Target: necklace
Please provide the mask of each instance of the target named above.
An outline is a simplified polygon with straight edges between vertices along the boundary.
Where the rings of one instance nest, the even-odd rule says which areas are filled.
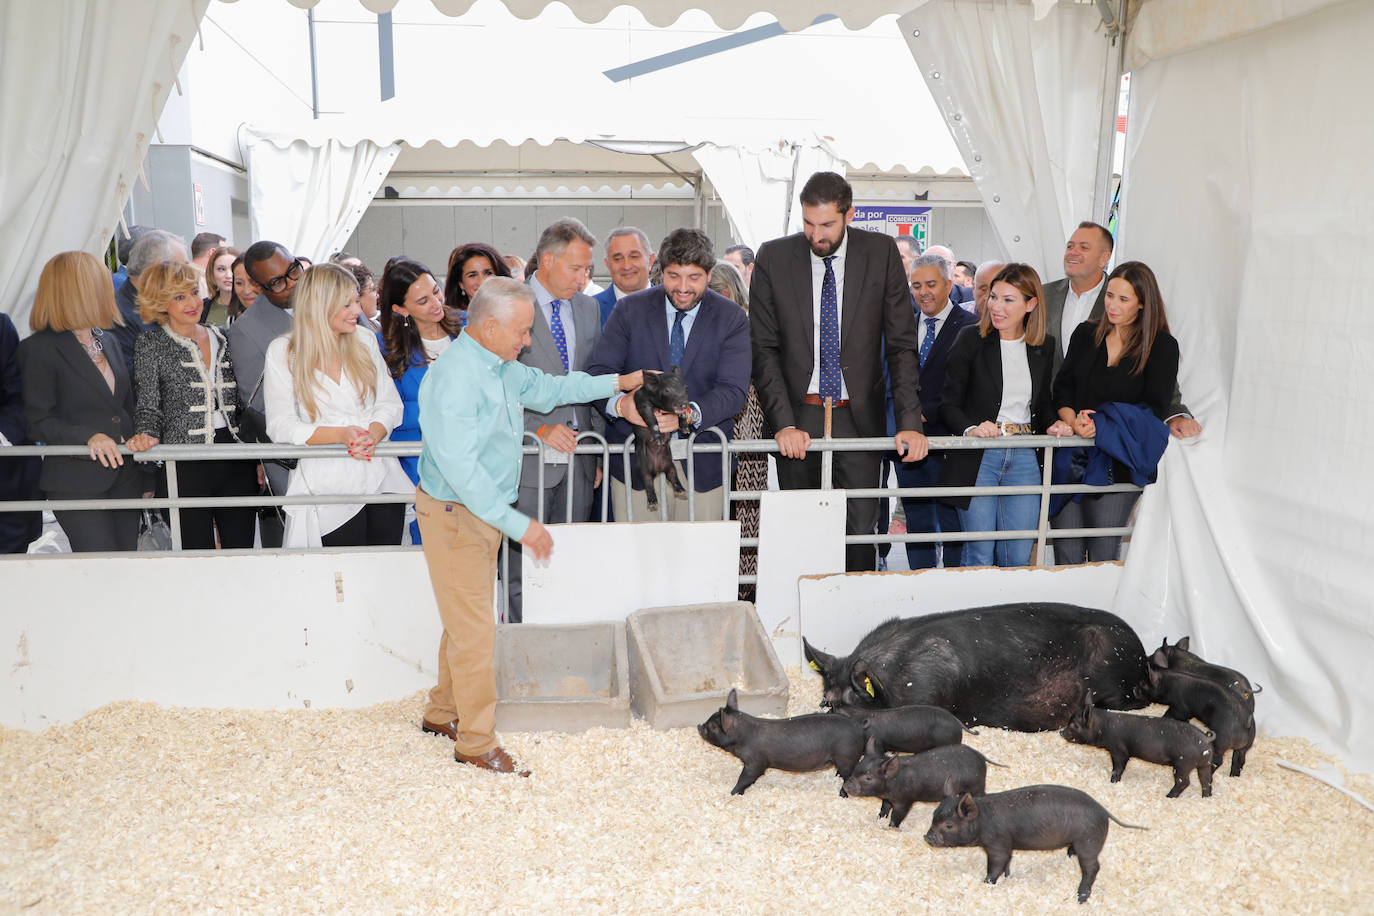
[[[83,339],[78,333],[77,339],[92,360],[98,362],[102,358],[103,352],[103,344],[101,340],[104,332],[100,329],[93,329],[87,333],[87,339]]]

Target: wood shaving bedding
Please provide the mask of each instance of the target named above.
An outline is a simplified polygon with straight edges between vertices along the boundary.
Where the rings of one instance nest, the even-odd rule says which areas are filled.
[[[729,796],[740,763],[684,728],[659,733],[644,726],[579,734],[508,734],[503,743],[535,773],[529,780],[493,776],[453,763],[451,742],[419,732],[423,695],[358,710],[271,712],[163,708],[147,703],[119,702],[45,733],[0,732],[0,912],[55,913],[271,911],[414,913],[506,910],[518,913],[793,913],[834,907],[897,912],[1026,913],[1074,911],[1078,866],[1062,852],[1015,852],[1010,877],[986,886],[981,849],[931,850],[922,839],[934,805],[918,803],[900,831],[876,819],[877,799],[841,799],[835,774],[769,772],[742,797]],[[965,741],[1010,769],[989,768],[989,792],[1045,781],[1085,789],[1124,822],[1149,825],[1150,831],[1111,830],[1089,907],[1103,913],[1351,913],[1374,905],[1374,818],[1351,798],[1275,763],[1280,759],[1319,769],[1334,762],[1305,740],[1260,736],[1239,780],[1218,771],[1215,797],[1202,800],[1195,780],[1180,800],[1164,798],[1173,781],[1167,768],[1132,760],[1121,784],[1111,785],[1106,751],[1067,743],[1055,733],[1027,734],[985,728]],[[791,714],[817,709],[819,681],[791,670]],[[1374,780],[1347,773],[1350,789],[1374,798]]]

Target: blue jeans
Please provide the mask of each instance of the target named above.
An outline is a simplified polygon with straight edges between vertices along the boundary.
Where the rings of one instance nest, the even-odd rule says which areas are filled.
[[[981,496],[972,498],[969,508],[958,511],[963,530],[967,532],[1034,529],[1037,525],[1040,499],[1036,494],[1005,496]],[[1041,483],[1041,473],[1034,449],[1021,448],[1017,449],[989,449],[984,451],[976,481],[977,486],[1018,486],[1035,485]],[[996,565],[1003,567],[1028,565],[1035,540],[964,541],[963,566],[990,566],[996,559]]]
[[[957,532],[961,530],[959,511],[932,498],[902,497],[908,532],[915,533]],[[952,541],[931,543],[906,543],[909,569],[930,569],[937,566],[936,543],[942,548],[945,569],[962,566],[962,542]],[[897,479],[901,487],[937,486],[945,457],[943,453],[933,452],[925,459],[914,463],[896,462]]]

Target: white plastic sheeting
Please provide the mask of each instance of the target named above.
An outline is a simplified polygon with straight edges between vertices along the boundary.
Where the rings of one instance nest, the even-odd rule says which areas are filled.
[[[809,176],[818,171],[834,171],[844,174],[845,165],[824,140],[817,139],[807,144],[782,144],[763,150],[705,145],[695,151],[694,155],[724,205],[737,239],[755,249],[764,241],[801,230],[799,192]]]
[[[1141,0],[1133,3],[1128,33],[1125,65],[1127,70],[1137,69],[1149,62],[1255,32],[1337,3],[1343,0],[1201,0]]]
[[[281,147],[276,139],[245,128],[242,134],[246,142],[250,185],[252,238],[276,240],[297,255],[320,261],[339,250],[355,229],[359,220],[395,161],[401,147],[395,144],[380,145],[370,140],[359,140],[352,144],[328,138],[315,146],[298,140]]]
[[[155,0],[117,5],[95,0],[52,0],[42,3],[7,2],[0,6],[0,143],[0,307],[24,330],[41,270],[51,256],[63,250],[102,251],[135,182],[157,118],[210,0]]]
[[[1042,272],[1042,279],[1058,276],[1064,242],[1075,225],[1092,214],[1102,117],[1104,78],[1112,46],[1099,30],[1101,20],[1095,7],[1060,3],[1039,20],[1031,7],[1017,0],[932,0],[898,20],[900,28],[950,129],[1009,259],[1029,263]]]
[[[1374,135],[1365,95],[1374,78],[1367,37],[1374,34],[1374,4],[1350,2],[1144,66],[1132,75],[1120,257],[1139,258],[1155,266],[1182,351],[1181,390],[1206,430],[1196,445],[1171,444],[1159,484],[1146,489],[1123,580],[1118,609],[1142,630],[1193,635],[1195,650],[1245,672],[1265,687],[1256,707],[1261,729],[1307,736],[1339,752],[1355,769],[1374,772],[1374,589],[1369,580],[1374,548],[1374,485],[1367,465],[1373,446],[1374,313],[1356,299],[1374,280],[1369,224],[1374,198],[1366,167]],[[1294,165],[1311,163],[1321,161],[1298,182],[1291,181]]]

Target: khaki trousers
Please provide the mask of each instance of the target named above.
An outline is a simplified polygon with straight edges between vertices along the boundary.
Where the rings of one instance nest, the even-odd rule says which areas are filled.
[[[493,609],[498,554],[503,534],[484,522],[459,503],[440,502],[418,488],[416,496],[416,512],[423,543],[423,549],[443,628],[438,655],[438,683],[430,692],[424,719],[437,725],[458,719],[457,751],[470,756],[483,755],[498,746],[495,730],[497,692],[494,665],[495,619]]]
[[[678,498],[664,477],[656,479],[660,495],[660,508],[666,506],[666,521],[684,522],[689,520],[689,498],[695,501],[695,520],[700,521],[721,521],[724,517],[722,504],[723,486],[712,490],[693,494],[689,492],[684,498]],[[628,518],[625,505],[627,490],[633,502],[633,522],[661,521],[659,509],[649,510],[645,491],[626,487],[626,483],[611,477],[611,499],[615,521],[622,522]],[[687,479],[684,461],[677,461],[679,478],[685,487]]]

